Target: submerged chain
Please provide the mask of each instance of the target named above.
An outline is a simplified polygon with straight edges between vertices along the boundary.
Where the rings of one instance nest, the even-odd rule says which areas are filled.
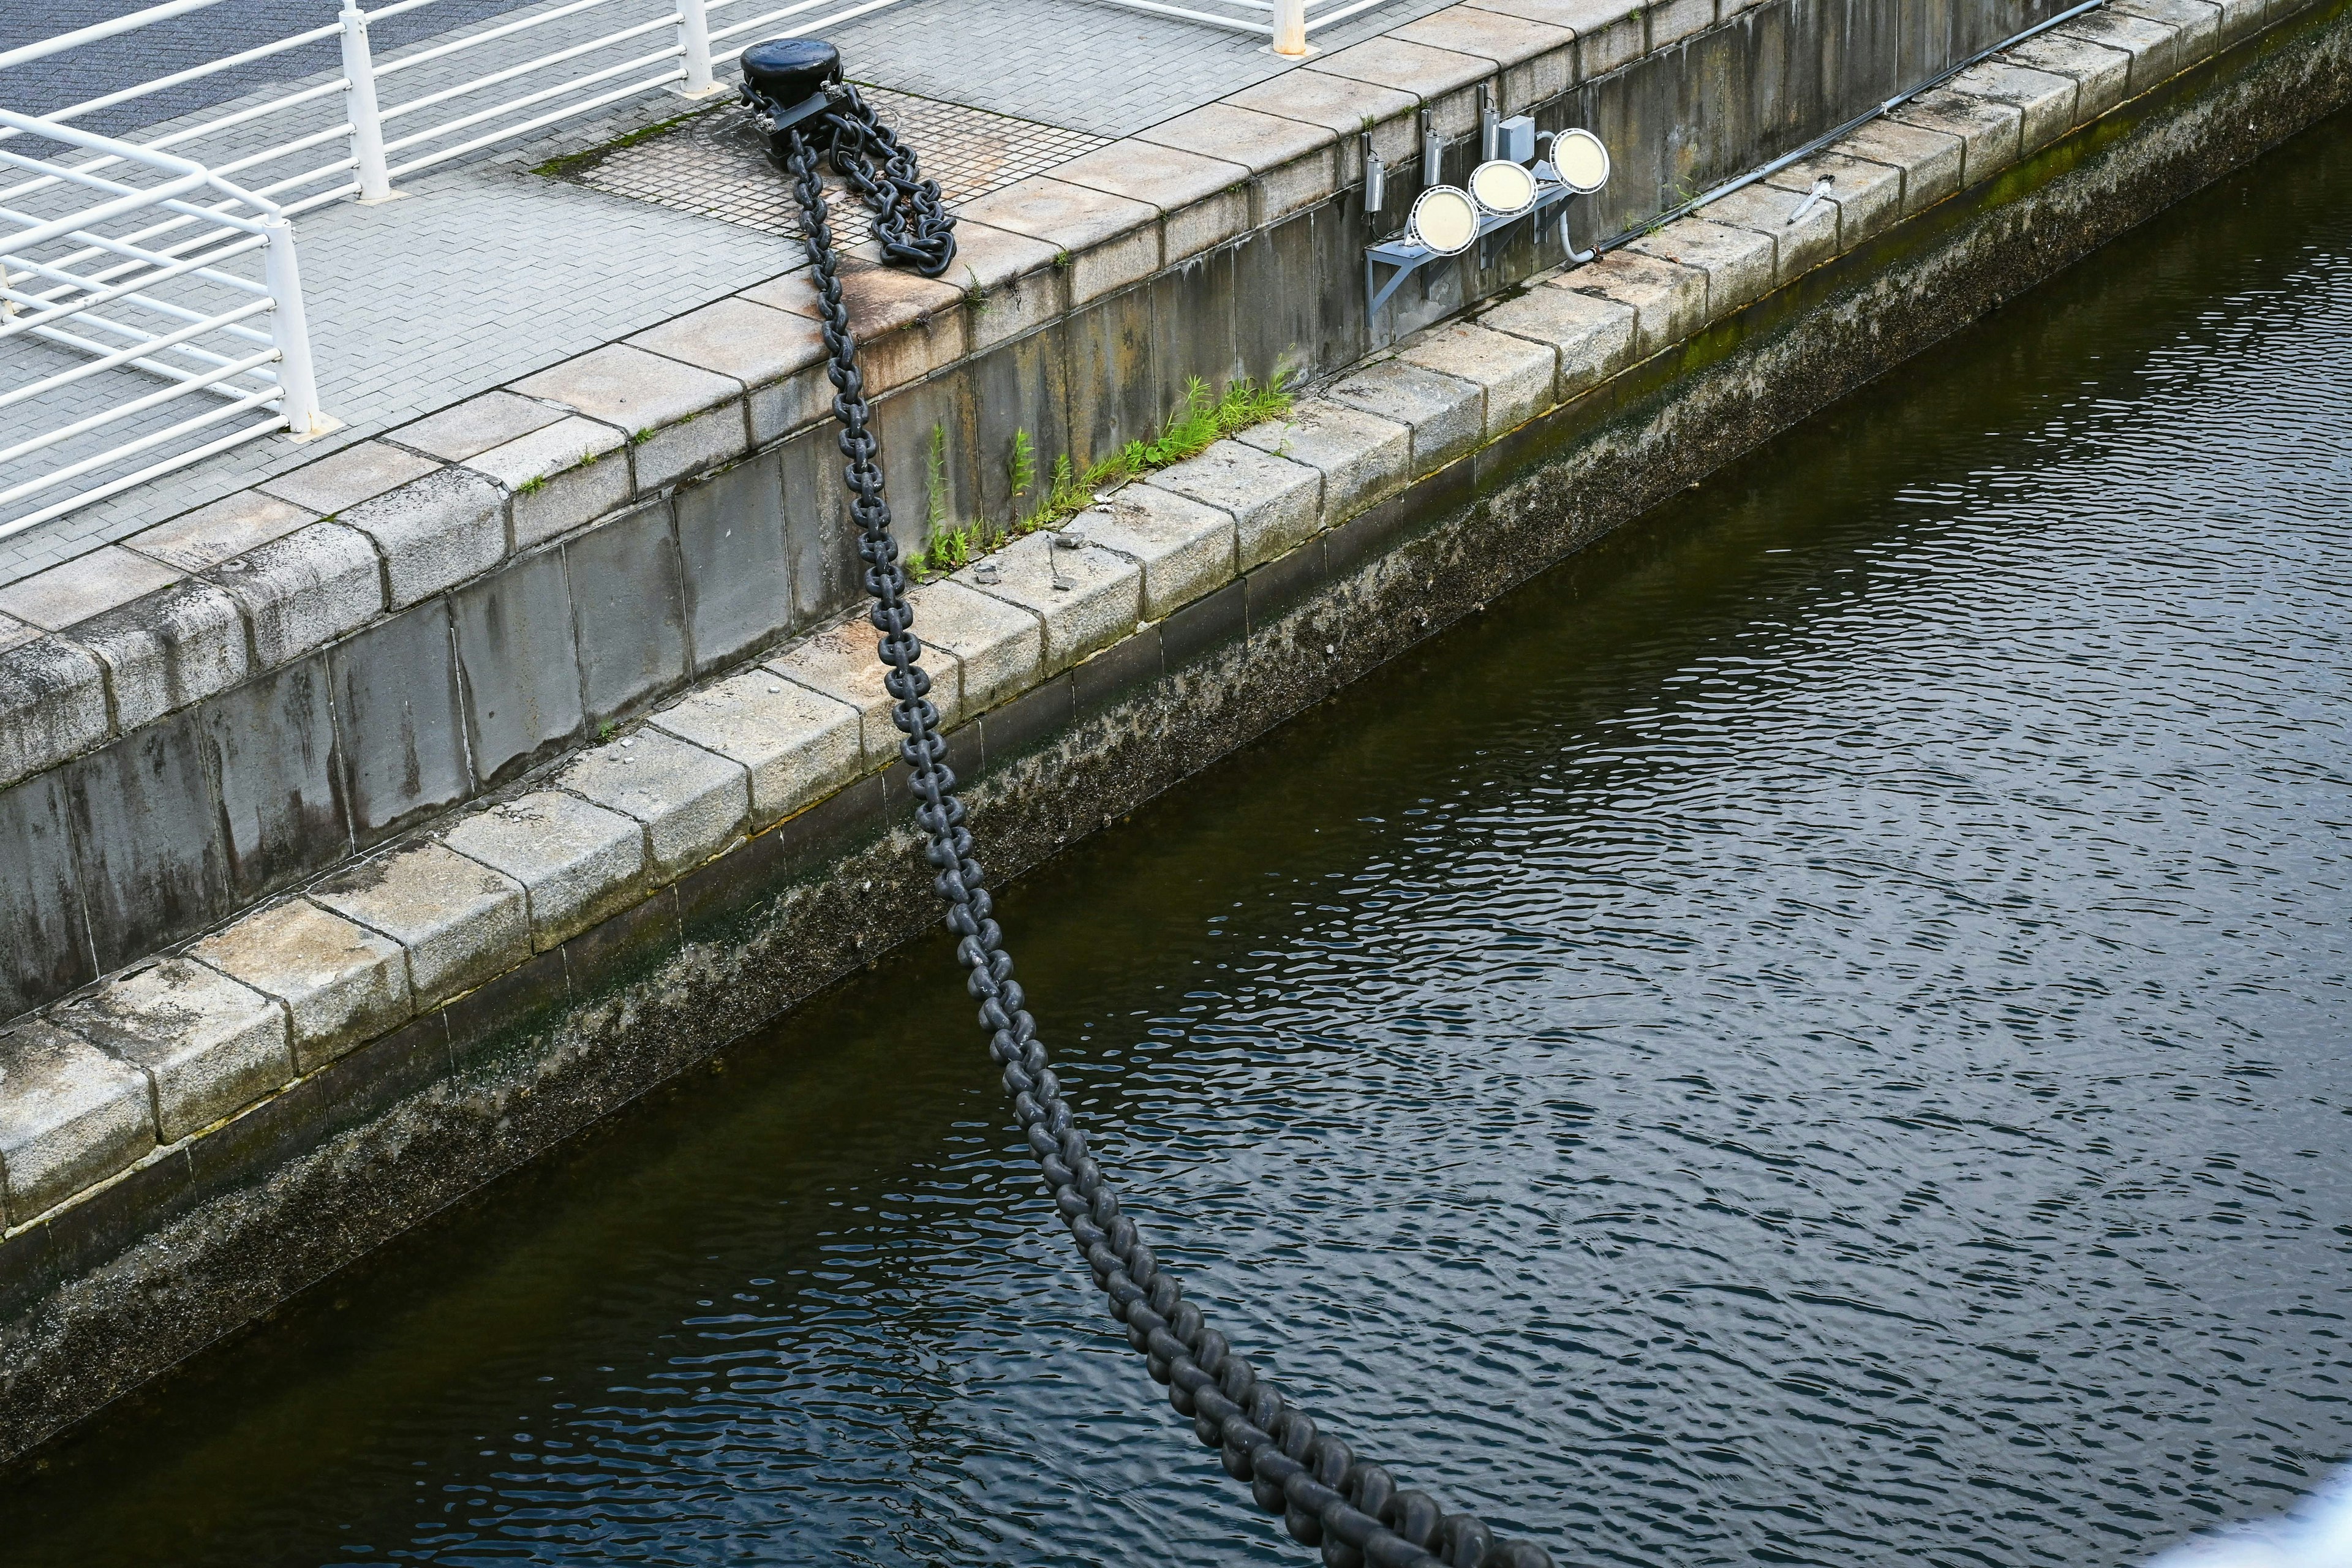
[[[881,658],[938,891],[1008,1094],[1058,1209],[1128,1338],[1204,1446],[1220,1448],[1224,1468],[1332,1568],[1402,1568],[1440,1563],[1454,1568],[1552,1568],[1549,1554],[1528,1542],[1500,1541],[1473,1515],[1445,1512],[1427,1493],[1400,1488],[1389,1472],[1318,1426],[1212,1327],[1142,1238],[1072,1117],[1013,971],[945,752],[913,621],[849,322],[812,138],[793,128],[787,154],[811,253],[859,552]],[[875,204],[905,200],[914,212],[902,232],[936,237],[944,250],[917,250],[929,276],[944,269],[954,249],[932,183],[914,180],[914,160],[847,90],[848,111],[837,105],[813,124],[831,142],[833,163]],[[880,144],[888,153],[889,196],[841,162],[843,142]]]

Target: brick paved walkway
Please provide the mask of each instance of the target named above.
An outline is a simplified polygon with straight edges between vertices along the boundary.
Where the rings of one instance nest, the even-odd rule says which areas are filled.
[[[799,264],[800,247],[769,223],[730,222],[527,172],[529,162],[584,144],[578,134],[400,181],[403,199],[374,207],[341,201],[298,219],[305,291],[323,405],[344,428],[304,446],[271,436],[0,542],[0,585],[537,368],[630,333]],[[906,0],[831,31],[856,79],[1084,135],[1031,139],[1059,157],[1139,130],[1291,67],[1241,33],[1076,0]],[[1394,0],[1315,37],[1318,50],[1342,47],[1438,8],[1448,0]],[[257,0],[237,37],[267,14],[269,31],[331,18],[332,0]],[[116,372],[72,389],[89,407],[153,387],[146,378]],[[120,0],[77,0],[43,18],[42,33],[115,12]],[[599,128],[602,138],[683,109],[677,100],[654,97]],[[411,93],[435,70],[458,80],[488,69],[485,56],[456,57],[403,79]],[[510,0],[453,0],[452,16],[472,25],[509,7]],[[53,101],[70,101],[113,83],[79,77]],[[0,82],[11,107],[28,76],[23,68]],[[619,24],[602,11],[576,20],[600,33]],[[554,47],[552,27],[528,42],[529,54]],[[24,18],[11,15],[6,37],[25,31]]]

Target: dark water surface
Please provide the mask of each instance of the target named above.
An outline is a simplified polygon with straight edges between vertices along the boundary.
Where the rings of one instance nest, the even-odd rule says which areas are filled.
[[[1314,1408],[1411,1479],[1591,1563],[2126,1564],[2212,1521],[2276,1510],[2352,1450],[2352,1061],[2347,1061],[2352,810],[2352,121],[2338,120],[1015,887],[1010,935],[1099,1140],[1198,1297]],[[1304,1562],[1223,1479],[1111,1336],[1015,1142],[942,944],[925,941],[685,1086],[363,1266],[0,1486],[9,1564],[1236,1564]]]

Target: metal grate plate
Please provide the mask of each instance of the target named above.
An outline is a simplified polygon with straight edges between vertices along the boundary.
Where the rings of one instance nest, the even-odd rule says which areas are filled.
[[[568,160],[556,174],[601,191],[794,238],[801,237],[799,218],[787,177],[768,163],[764,134],[740,107],[730,105],[694,117],[673,130],[603,153]],[[956,205],[1043,172],[1106,143],[1103,137],[880,89],[860,89],[881,120],[917,153],[923,174],[939,182],[946,202]],[[845,247],[871,237],[871,216],[866,205],[829,172],[826,178],[836,243]]]

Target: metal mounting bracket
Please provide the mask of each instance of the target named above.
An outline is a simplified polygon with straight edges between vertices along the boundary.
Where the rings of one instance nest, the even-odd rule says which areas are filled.
[[[1402,238],[1370,246],[1365,255],[1368,317],[1374,317],[1404,282],[1433,261],[1451,258]],[[1493,237],[1504,229],[1559,207],[1563,246],[1568,246],[1566,203],[1577,194],[1563,184],[1545,179],[1549,165],[1538,165],[1539,185],[1534,203],[1517,213],[1482,216],[1476,234],[1477,265],[1482,271],[1492,264]],[[1377,269],[1383,266],[1391,269],[1383,281]]]

